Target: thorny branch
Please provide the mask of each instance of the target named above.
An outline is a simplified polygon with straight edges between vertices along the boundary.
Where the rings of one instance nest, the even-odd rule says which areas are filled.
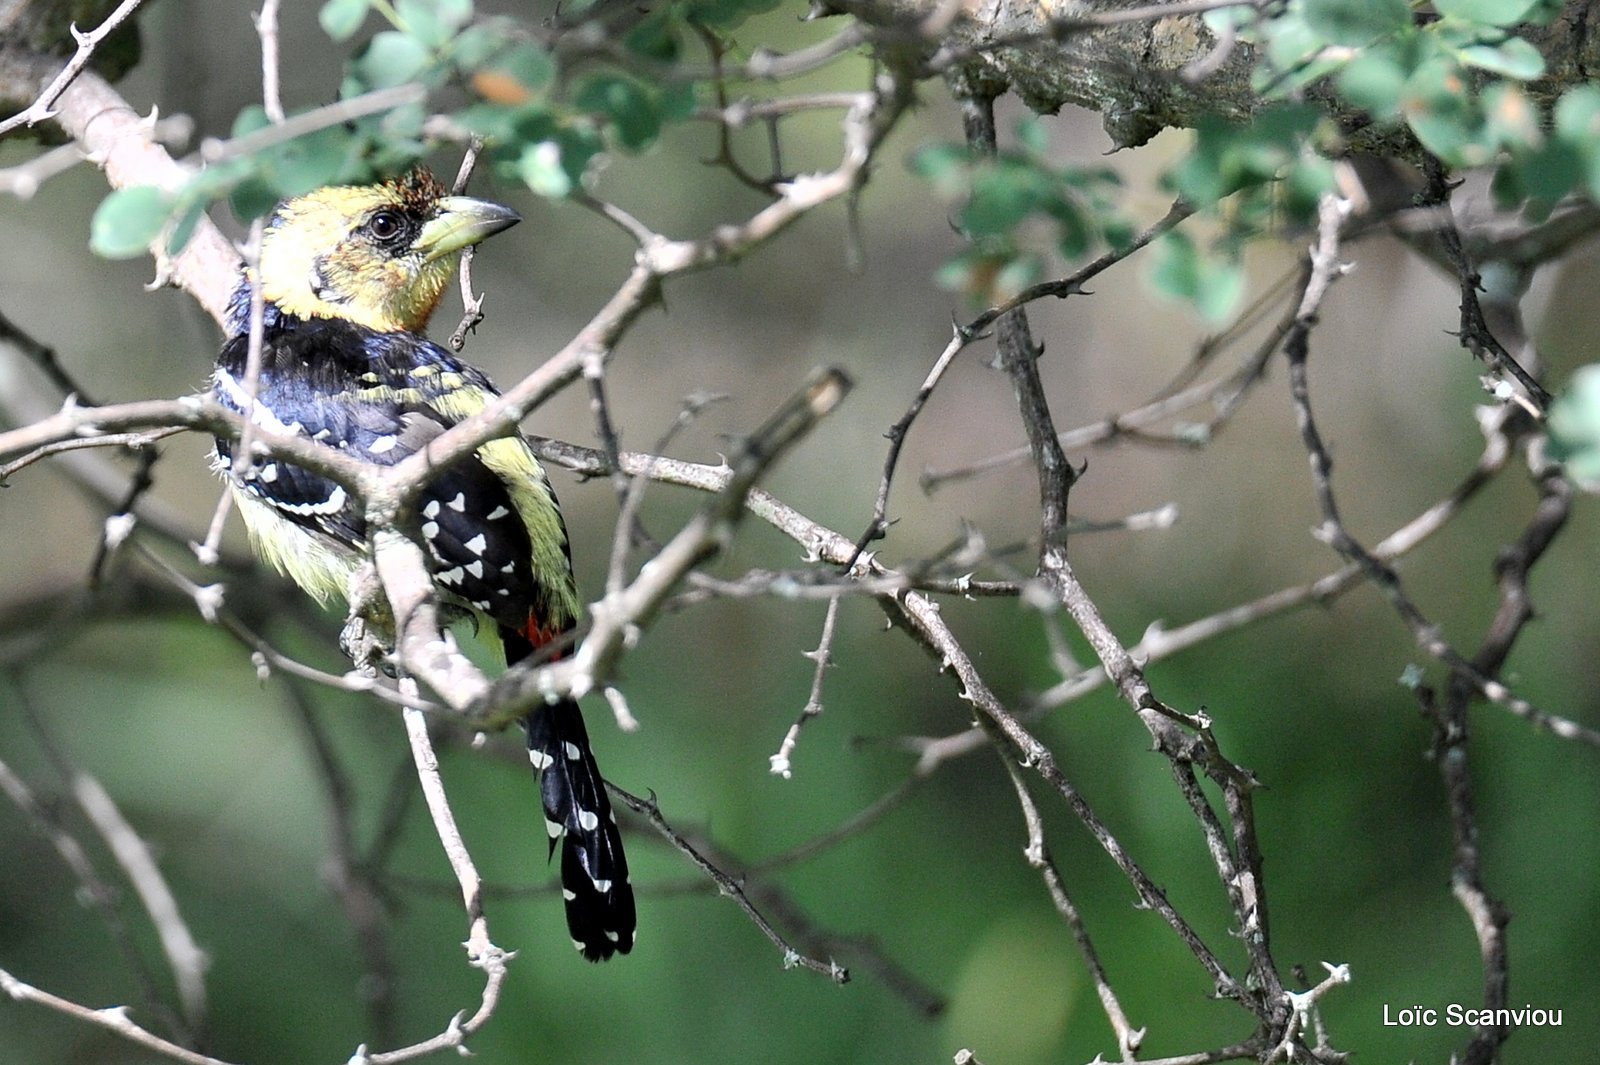
[[[611,431],[599,453],[549,443],[545,452],[576,468],[639,479],[675,482],[713,493],[715,498],[628,583],[615,581],[595,611],[595,623],[567,662],[521,669],[493,687],[442,637],[421,552],[402,531],[408,503],[436,469],[515,427],[527,413],[582,374],[598,375],[633,322],[658,299],[665,279],[729,261],[767,241],[818,204],[858,193],[876,150],[910,100],[907,75],[887,73],[870,92],[819,97],[793,108],[845,107],[846,153],[837,170],[784,180],[774,153],[773,203],[746,221],[699,240],[668,240],[613,205],[594,203],[640,244],[634,272],[578,337],[482,416],[461,425],[425,456],[381,475],[303,441],[260,434],[264,449],[325,473],[366,501],[374,524],[376,575],[399,623],[399,661],[446,700],[439,711],[489,726],[503,722],[531,699],[603,687],[628,641],[704,558],[727,542],[734,522],[748,510],[784,531],[880,604],[950,669],[1014,782],[1028,832],[1028,851],[1079,944],[1125,1061],[1134,1059],[1144,1033],[1130,1026],[1044,841],[1043,819],[1027,788],[1026,770],[1041,777],[1083,823],[1149,906],[1183,940],[1223,995],[1244,1003],[1262,1022],[1255,1036],[1231,1047],[1161,1060],[1187,1063],[1332,1054],[1323,1038],[1306,1045],[1307,1023],[1319,998],[1350,977],[1342,966],[1309,993],[1285,991],[1268,947],[1265,895],[1251,801],[1254,779],[1222,755],[1203,715],[1187,716],[1158,701],[1143,675],[1145,662],[1300,603],[1325,600],[1364,576],[1384,590],[1425,648],[1451,668],[1446,704],[1419,694],[1438,728],[1437,752],[1456,828],[1456,892],[1473,920],[1484,956],[1486,1005],[1505,1002],[1504,910],[1482,885],[1465,745],[1467,704],[1484,696],[1557,733],[1596,744],[1600,735],[1517,700],[1495,678],[1529,615],[1526,576],[1566,518],[1565,482],[1545,472],[1540,512],[1498,565],[1502,608],[1478,655],[1468,662],[1450,648],[1406,597],[1387,562],[1439,527],[1505,460],[1508,444],[1498,423],[1479,467],[1451,497],[1369,552],[1343,528],[1331,490],[1331,460],[1311,415],[1305,362],[1316,313],[1338,272],[1339,204],[1331,199],[1294,314],[1235,379],[1238,396],[1284,337],[1293,395],[1325,519],[1323,533],[1348,561],[1338,572],[1168,633],[1153,627],[1133,649],[1119,642],[1067,562],[1068,495],[1077,474],[1065,454],[1074,437],[1057,431],[1035,363],[1041,355],[1022,309],[1033,300],[1077,294],[1083,282],[1129,253],[1111,255],[1058,282],[1038,286],[956,330],[904,417],[895,425],[870,531],[854,544],[753,486],[773,457],[838,401],[843,376],[820,378],[799,404],[754,437],[734,466],[711,467],[625,453]],[[892,571],[863,551],[887,526],[888,496],[903,439],[950,362],[996,324],[1003,367],[1015,387],[1040,492],[1039,578],[1090,641],[1101,665],[1066,681],[1040,704],[1064,701],[1109,677],[1154,737],[1197,821],[1234,913],[1250,966],[1248,979],[1236,978],[1108,829],[1041,742],[989,687],[914,575]],[[400,694],[422,788],[461,890],[470,925],[469,956],[487,975],[478,1011],[431,1039],[382,1054],[359,1049],[352,1062],[398,1062],[450,1047],[459,1051],[495,1008],[509,956],[489,941],[477,872],[454,824],[410,679]],[[94,409],[69,404],[60,414],[0,436],[0,458],[20,455],[7,472],[69,448],[147,439],[140,430],[184,427],[230,435],[254,431],[201,398]],[[853,27],[818,46],[785,56],[762,54],[729,71],[713,48],[719,78],[768,78],[802,72],[868,42],[933,41],[960,7],[948,2],[912,25],[872,30]],[[61,105],[59,121],[106,165],[114,183],[119,142],[92,149],[90,125],[74,96],[110,92],[80,70],[111,21],[91,35],[79,35],[80,55],[25,115]],[[284,122],[277,98],[275,0],[267,0],[258,23],[263,45],[263,88],[276,139],[411,100],[374,95]],[[1451,229],[1446,241],[1462,286],[1462,341],[1519,382],[1536,410],[1549,398],[1488,331],[1476,302],[1477,278]],[[794,961],[843,981],[842,967],[800,954],[765,920],[735,880],[661,820],[654,801],[618,796],[661,828]],[[120,1032],[179,1061],[215,1063],[133,1025],[121,1010],[88,1010],[0,972],[0,990]],[[1103,438],[1136,431],[1139,423],[1229,393],[1208,382],[1087,430]],[[1054,21],[1049,35],[1224,6],[1217,0],[1197,0]],[[800,727],[817,709],[842,591],[823,589],[830,601],[809,701],[773,763],[787,765]],[[730,103],[721,95],[714,110],[724,163],[731,161],[726,131],[756,116],[775,128],[787,105]],[[967,100],[969,133],[975,143],[993,145],[992,100]],[[215,313],[215,286],[180,260],[170,272]],[[938,587],[959,594],[1018,594],[1021,582],[967,583]],[[205,587],[168,572],[208,617],[225,617]],[[1467,1060],[1491,1060],[1505,1033],[1490,1029],[1473,1038]],[[339,772],[312,731],[333,808],[342,804]],[[1187,209],[1175,205],[1129,252],[1182,221]],[[921,71],[941,70],[976,53],[941,48]],[[462,340],[478,312],[464,263]],[[213,162],[262,145],[247,139],[203,151]],[[237,624],[261,662],[292,666]],[[1196,765],[1223,790],[1220,813],[1202,789]],[[935,771],[948,750],[920,760],[907,784]],[[117,134],[153,149],[135,118]],[[125,106],[92,113],[121,122]],[[112,18],[126,17],[138,4],[130,0]],[[347,687],[350,679],[307,674]]]
[[[1453,892],[1471,921],[1482,959],[1483,1009],[1503,1009],[1509,1004],[1509,950],[1506,939],[1509,909],[1485,887],[1473,782],[1468,760],[1469,708],[1478,693],[1470,680],[1453,673],[1442,704],[1432,689],[1420,684],[1415,694],[1434,727],[1434,755],[1444,787],[1454,832]],[[1501,551],[1495,565],[1501,596],[1500,606],[1472,663],[1485,676],[1497,675],[1533,614],[1528,587],[1529,574],[1567,522],[1572,500],[1572,485],[1554,469],[1538,471],[1541,498],[1521,538]],[[1491,1065],[1511,1031],[1507,1025],[1480,1025],[1460,1058],[1464,1065]]]
[[[74,24],[70,29],[77,46],[74,54],[60,72],[43,90],[29,107],[0,122],[0,138],[17,128],[30,127],[58,117],[58,112],[52,109],[83,71],[101,42],[120,27],[138,8],[144,0],[125,0],[95,29],[87,32],[81,31]]]
[[[1450,668],[1453,674],[1471,684],[1476,693],[1538,727],[1592,746],[1600,746],[1600,732],[1544,711],[1521,697],[1460,654],[1407,594],[1397,572],[1360,543],[1344,524],[1332,485],[1333,461],[1312,412],[1307,364],[1310,336],[1321,303],[1334,279],[1343,271],[1338,260],[1339,232],[1350,209],[1349,203],[1331,194],[1325,197],[1320,212],[1319,236],[1294,327],[1285,342],[1291,398],[1302,439],[1311,464],[1313,486],[1323,519],[1315,534],[1346,559],[1358,566],[1367,580],[1384,595],[1424,651]]]
[[[722,868],[722,863],[714,863],[702,853],[703,845],[699,847],[674,829],[664,818],[654,797],[643,799],[612,786],[609,791],[625,805],[643,818],[696,865],[717,887],[721,894],[733,900],[782,954],[784,967],[789,968],[798,966],[825,976],[837,984],[849,983],[850,971],[831,959],[826,961],[808,956],[797,949],[783,936],[752,902],[741,883]]]

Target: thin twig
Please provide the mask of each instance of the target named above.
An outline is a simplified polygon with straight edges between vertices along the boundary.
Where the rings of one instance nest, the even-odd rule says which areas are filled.
[[[1067,277],[1033,286],[1004,303],[991,308],[965,324],[953,327],[951,338],[936,360],[905,412],[885,433],[889,444],[872,516],[866,531],[857,542],[861,551],[887,533],[889,496],[903,446],[910,429],[957,356],[971,344],[987,335],[987,331],[995,322],[1035,301],[1048,297],[1062,299],[1082,293],[1086,282],[1140,249],[1187,217],[1192,211],[1180,202],[1174,204],[1163,218],[1140,234],[1127,248],[1106,253]],[[922,487],[929,488],[929,483],[925,475]]]
[[[742,441],[724,486],[658,553],[627,587],[608,593],[590,608],[592,627],[569,656],[531,671],[529,667],[514,668],[464,709],[468,716],[491,728],[501,726],[555,693],[578,697],[607,683],[630,634],[653,618],[678,582],[693,568],[722,549],[729,540],[756,480],[781,456],[839,404],[850,389],[850,379],[836,367],[815,372],[809,382],[779,407],[762,427]]]
[[[813,678],[809,696],[797,719],[787,732],[777,753],[770,758],[770,772],[787,780],[792,777],[792,757],[799,740],[801,730],[808,722],[823,712],[821,696],[825,672],[833,665],[832,652],[840,599],[834,596],[829,600],[822,631],[817,648],[802,654],[814,663]]]
[[[355,802],[352,784],[317,713],[299,684],[291,679],[282,686],[288,704],[302,732],[321,781],[328,815],[329,857],[323,873],[354,934],[365,972],[359,985],[375,1038],[384,1044],[395,1041],[395,969],[388,936],[388,906],[372,872],[361,859],[354,834]]]
[[[252,223],[247,241],[242,250],[249,287],[247,355],[244,377],[239,383],[243,392],[242,403],[243,426],[234,447],[230,478],[233,484],[244,484],[252,477],[255,458],[252,453],[258,418],[257,399],[265,347],[265,300],[259,275],[259,265],[264,223],[259,217]],[[194,550],[201,563],[213,566],[217,561],[226,520],[234,503],[234,490],[231,483],[221,491],[205,538]]]
[[[280,90],[280,73],[278,16],[280,0],[263,0],[261,12],[254,17],[254,23],[261,45],[262,87],[263,109],[270,122],[276,124],[284,123],[285,117]]]
[[[119,892],[102,878],[80,842],[61,825],[58,817],[21,777],[0,758],[0,789],[48,841],[77,880],[81,890],[80,897],[97,912],[140,991],[144,1004],[182,1044],[192,1043],[192,1035],[181,1016],[162,1000],[155,977],[136,943],[118,905]]]
[[[469,923],[469,935],[465,943],[469,964],[485,972],[485,982],[478,1006],[469,1018],[458,1012],[444,1031],[430,1038],[392,1051],[370,1053],[361,1046],[352,1060],[367,1065],[389,1065],[418,1058],[446,1049],[466,1052],[468,1038],[489,1020],[498,1004],[508,970],[506,965],[515,955],[493,944],[482,905],[482,882],[457,825],[446,794],[429,734],[426,714],[410,706],[402,714],[421,788],[440,842],[458,883]],[[408,678],[401,678],[403,694],[415,696],[415,684]]]
[[[1470,680],[1453,673],[1442,706],[1429,688],[1418,686],[1418,702],[1433,722],[1435,734],[1433,756],[1439,770],[1451,815],[1454,841],[1453,892],[1471,921],[1481,954],[1484,1008],[1492,1018],[1509,1004],[1510,956],[1506,933],[1510,915],[1505,905],[1489,891],[1485,883],[1473,782],[1468,758],[1469,706],[1477,693]],[[1472,663],[1485,676],[1497,676],[1522,631],[1534,615],[1527,588],[1531,569],[1543,556],[1567,522],[1572,500],[1573,486],[1555,469],[1546,469],[1539,475],[1541,498],[1521,538],[1500,552],[1495,567],[1501,593],[1500,606]],[[1505,1024],[1480,1024],[1461,1056],[1462,1065],[1490,1065],[1512,1030]]]
[[[174,976],[180,1003],[189,1026],[197,1030],[204,1026],[207,997],[203,975],[211,962],[187,926],[176,898],[147,845],[121,813],[113,799],[95,777],[78,770],[71,778],[72,795],[129,879],[150,918]]]
[[[1093,981],[1104,1012],[1112,1026],[1123,1062],[1133,1062],[1147,1032],[1144,1028],[1135,1029],[1128,1020],[1112,987],[1078,909],[1068,893],[1060,871],[1045,843],[1042,820],[1018,766],[1010,758],[1002,758],[1023,814],[1028,838],[1025,855],[1030,864],[1039,870],[1054,904],[1068,925]]]
[[[6,341],[13,345],[44,374],[47,379],[59,389],[64,396],[72,397],[74,402],[87,406],[96,406],[96,402],[76,379],[63,366],[54,348],[41,342],[0,312],[0,341]]]
[[[226,1061],[193,1051],[157,1036],[134,1022],[126,1006],[88,1007],[40,989],[23,981],[4,969],[0,969],[0,991],[16,1001],[37,1004],[79,1021],[107,1030],[184,1065],[230,1065]]]
[[[608,791],[624,805],[647,820],[659,833],[686,856],[714,882],[722,894],[734,901],[757,927],[781,952],[785,968],[801,967],[824,975],[838,985],[849,982],[849,971],[832,960],[824,961],[807,956],[791,945],[754,905],[739,882],[711,861],[685,837],[674,829],[661,813],[655,798],[641,799],[607,782]]]
[[[1468,256],[1448,208],[1450,191],[1447,171],[1436,157],[1429,155],[1427,161],[1428,186],[1426,193],[1429,202],[1446,208],[1437,230],[1437,236],[1458,276],[1460,295],[1460,343],[1494,370],[1515,380],[1527,394],[1534,413],[1539,414],[1549,409],[1551,396],[1505,347],[1488,327],[1478,295],[1481,285],[1481,278]]]
[[[1325,196],[1318,248],[1313,250],[1313,267],[1296,325],[1285,342],[1291,398],[1303,443],[1311,464],[1313,488],[1323,519],[1315,534],[1344,558],[1356,564],[1370,583],[1382,593],[1424,651],[1473,684],[1478,694],[1522,719],[1559,736],[1600,748],[1600,731],[1544,711],[1514,693],[1507,685],[1482,671],[1457,651],[1407,594],[1397,572],[1359,542],[1343,522],[1332,483],[1333,462],[1312,411],[1308,371],[1309,339],[1321,300],[1340,269],[1337,262],[1338,231],[1349,205],[1331,195]]]
[[[0,122],[0,137],[22,126],[32,126],[55,117],[57,113],[52,108],[85,68],[101,42],[112,33],[138,9],[143,0],[124,0],[121,4],[92,31],[85,33],[72,24],[69,29],[77,45],[76,51],[63,69],[27,108]]]
[[[457,353],[464,349],[468,335],[474,333],[485,317],[482,311],[484,296],[475,295],[471,267],[478,246],[469,244],[460,254],[459,277],[463,306],[463,315],[448,341],[450,348]],[[474,136],[467,147],[451,189],[452,195],[460,196],[465,192],[483,147],[483,138]]]
[[[0,484],[4,484],[12,475],[46,458],[65,453],[100,448],[112,448],[128,451],[140,456],[153,452],[151,445],[160,440],[185,430],[178,428],[169,428],[141,432],[108,434],[94,438],[60,441],[39,447],[11,462],[0,465]]]

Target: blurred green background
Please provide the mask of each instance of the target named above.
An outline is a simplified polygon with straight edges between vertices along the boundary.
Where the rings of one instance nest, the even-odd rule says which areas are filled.
[[[509,736],[481,751],[452,746],[442,765],[458,817],[488,882],[493,939],[518,952],[498,1015],[470,1045],[482,1062],[937,1062],[968,1046],[988,1065],[1084,1062],[1116,1046],[1068,933],[1022,855],[1023,825],[1004,772],[988,750],[947,765],[874,828],[771,878],[819,930],[865,937],[948,1006],[932,1020],[850,952],[850,985],[791,970],[751,923],[645,827],[629,832],[642,924],[635,954],[601,967],[583,965],[566,943],[533,786]],[[330,832],[320,776],[281,680],[260,681],[241,646],[188,612],[55,630],[40,652],[0,638],[0,756],[76,823],[25,708],[114,796],[158,857],[211,964],[209,1051],[229,1061],[338,1063],[371,1038],[353,935],[325,881]],[[1384,1028],[1382,1009],[1479,1002],[1477,945],[1450,888],[1451,829],[1425,723],[1398,677],[1420,654],[1379,596],[1361,587],[1337,601],[1228,636],[1151,668],[1156,693],[1179,709],[1209,711],[1225,751],[1254,772],[1277,959],[1319,980],[1323,961],[1349,963],[1355,980],[1323,1002],[1334,1044],[1364,1062],[1443,1061],[1467,1041],[1464,1030]],[[944,210],[901,164],[919,144],[960,136],[944,90],[925,85],[924,105],[894,136],[861,203],[862,269],[850,269],[846,210],[829,206],[735,268],[680,279],[620,347],[608,380],[625,447],[650,447],[692,391],[728,393],[674,443],[677,456],[712,462],[821,363],[844,365],[859,386],[840,413],[785,461],[767,483],[784,501],[849,536],[866,527],[883,456],[882,431],[899,416],[965,307],[931,280],[957,243]],[[664,616],[626,663],[622,686],[643,728],[629,736],[591,699],[590,728],[607,775],[747,863],[820,836],[905,780],[913,761],[893,740],[960,731],[970,719],[954,685],[868,601],[845,601],[822,716],[806,729],[787,782],[767,766],[808,692],[823,605],[751,599]],[[1317,515],[1280,368],[1241,413],[1204,451],[1120,447],[1093,451],[1073,499],[1079,517],[1105,519],[1174,502],[1180,522],[1168,531],[1082,535],[1073,565],[1125,642],[1337,568],[1309,531]],[[1348,525],[1370,544],[1444,494],[1477,459],[1478,366],[1455,344],[1455,285],[1383,239],[1348,249],[1357,269],[1336,288],[1314,338],[1313,387]],[[1599,1040],[1600,756],[1479,707],[1471,747],[1489,888],[1511,908],[1512,1003],[1564,1010],[1564,1027],[1515,1031],[1505,1062],[1572,1061]],[[219,338],[185,295],[144,291],[151,264],[99,262],[85,247],[104,179],[82,166],[23,202],[0,200],[0,310],[47,344],[98,399],[165,397],[203,388]],[[1037,723],[1064,771],[1227,963],[1241,958],[1204,844],[1143,728],[1104,690]],[[632,246],[596,215],[485,184],[527,217],[477,259],[489,319],[467,351],[504,384],[562,346],[627,272]],[[903,457],[885,560],[926,557],[974,523],[994,546],[1024,542],[1036,529],[1036,487],[1023,466],[923,495],[916,471],[980,458],[1023,441],[1008,383],[982,344],[962,356],[915,427]],[[1236,1043],[1251,1031],[1242,1010],[1208,1000],[1209,981],[1057,800],[1037,789],[1056,856],[1149,1057]],[[1097,279],[1094,294],[1032,312],[1058,425],[1077,426],[1138,405],[1186,365],[1203,328],[1188,311],[1153,298],[1136,260]],[[88,1005],[137,1004],[128,970],[47,841],[11,805],[0,807],[0,969]],[[462,956],[466,924],[420,802],[410,803],[391,868],[396,1036],[414,1041],[476,1004],[481,984]],[[121,88],[137,107],[193,115],[201,135],[220,135],[259,91],[250,5],[163,0],[142,18],[147,58]],[[1508,676],[1537,706],[1596,725],[1595,506],[1583,499],[1532,584],[1541,617],[1520,640]],[[1474,649],[1495,606],[1492,559],[1526,522],[1535,495],[1513,469],[1401,569],[1415,598],[1460,649]],[[23,471],[0,494],[0,597],[9,605],[82,585],[105,513],[45,464]],[[703,162],[715,145],[696,127],[604,170],[596,190],[671,236],[692,236],[759,203]],[[1014,706],[1057,679],[1039,614],[1008,601],[946,601],[943,612],[997,692]],[[398,719],[375,701],[304,689],[349,774],[361,841],[375,832],[406,747]],[[119,1039],[42,1009],[0,1001],[0,1065],[158,1061]],[[1540,279],[1527,308],[1555,380],[1589,359],[1596,255],[1586,248]],[[285,103],[308,107],[333,97],[342,60],[303,1],[284,8]],[[617,505],[610,486],[557,474],[583,588],[601,588]],[[153,493],[201,536],[218,493],[201,439],[166,442]],[[1185,140],[1173,133],[1115,158],[1142,222],[1166,209],[1153,177]],[[801,565],[801,549],[752,520],[716,572]],[[575,387],[535,414],[530,430],[587,444],[595,438],[586,395]],[[1060,157],[1093,163],[1110,146],[1093,115],[1066,114],[1047,123]],[[836,117],[784,126],[788,167],[833,165]],[[312,636],[287,617],[267,634],[296,656],[339,671],[332,614]],[[785,7],[744,33],[789,48],[833,32]],[[652,487],[645,522],[663,536],[698,502],[689,492]],[[1254,254],[1257,289],[1293,266],[1297,245]],[[861,61],[817,75],[816,88],[859,85],[869,68]],[[0,383],[38,382],[7,352]],[[759,169],[764,137],[757,129],[738,146]],[[29,147],[0,143],[0,167],[26,158]],[[154,959],[154,936],[135,919],[135,937]]]

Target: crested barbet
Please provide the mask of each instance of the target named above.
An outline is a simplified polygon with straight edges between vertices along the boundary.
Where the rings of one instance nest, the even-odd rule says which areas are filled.
[[[392,466],[486,406],[498,393],[486,374],[426,339],[424,332],[465,248],[519,222],[517,213],[492,202],[452,194],[423,169],[377,185],[322,188],[278,205],[263,228],[256,273],[243,272],[229,305],[226,342],[216,362],[213,390],[220,403],[269,430],[304,437],[373,464]],[[573,629],[581,612],[564,519],[545,472],[520,434],[491,440],[435,476],[417,497],[416,511],[437,597],[444,605],[474,617],[480,632],[499,639],[509,666]],[[530,758],[539,778],[551,853],[561,845],[561,879],[570,936],[585,958],[596,962],[633,948],[635,907],[622,841],[578,706],[565,699],[539,706],[522,719]],[[256,552],[321,602],[344,596],[370,551],[363,508],[336,482],[291,463],[264,456],[235,469],[232,441],[216,440],[216,467],[230,483]],[[264,308],[259,371],[252,396],[247,378],[252,280],[259,286]]]

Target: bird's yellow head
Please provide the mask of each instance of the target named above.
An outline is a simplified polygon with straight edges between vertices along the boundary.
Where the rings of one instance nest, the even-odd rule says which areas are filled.
[[[419,168],[404,177],[375,185],[325,187],[279,205],[263,233],[258,272],[264,299],[286,312],[301,318],[344,318],[380,331],[423,331],[449,282],[461,250],[521,221],[514,211],[491,202],[453,195],[427,171]]]

